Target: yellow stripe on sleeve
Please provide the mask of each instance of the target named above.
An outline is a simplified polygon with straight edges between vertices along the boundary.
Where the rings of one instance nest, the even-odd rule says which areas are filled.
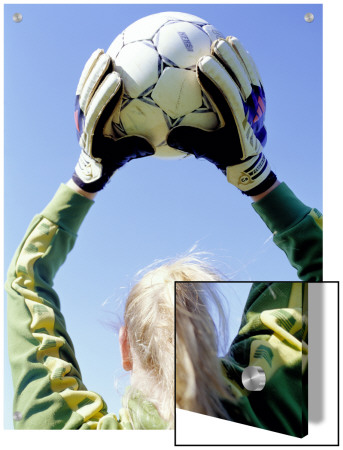
[[[323,228],[323,215],[316,209],[312,209],[309,214],[314,220],[318,226],[322,231]]]

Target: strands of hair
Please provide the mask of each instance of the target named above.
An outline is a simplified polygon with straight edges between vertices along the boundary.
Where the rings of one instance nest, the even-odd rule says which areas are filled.
[[[132,392],[139,390],[157,407],[162,417],[172,429],[174,422],[174,402],[180,408],[217,417],[229,418],[220,399],[232,399],[226,388],[217,353],[219,332],[221,337],[227,336],[225,315],[220,292],[216,281],[221,281],[222,277],[208,262],[205,253],[190,253],[178,259],[159,263],[155,262],[130,291],[126,304],[124,318],[131,350],[133,363],[131,382]],[[219,331],[208,310],[215,310],[219,321]],[[176,399],[174,395],[174,357],[176,357]],[[176,342],[174,342],[174,319],[176,324]],[[174,301],[176,291],[176,306]]]

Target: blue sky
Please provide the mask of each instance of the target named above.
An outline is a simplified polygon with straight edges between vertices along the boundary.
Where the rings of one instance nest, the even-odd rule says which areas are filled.
[[[85,5],[11,5],[4,8],[5,48],[4,76],[5,80],[5,150],[4,154],[5,172],[5,234],[4,263],[6,268],[33,215],[44,208],[60,184],[70,178],[79,155],[79,149],[74,129],[73,112],[75,90],[84,63],[95,49],[108,47],[117,34],[138,18],[157,12],[170,10],[188,12],[206,19],[224,34],[237,36],[255,59],[263,80],[267,97],[267,117],[268,141],[265,153],[280,180],[285,181],[306,204],[322,210],[322,5],[229,5],[185,4]],[[272,280],[296,280],[296,275],[283,254],[272,242],[270,232],[253,210],[249,200],[227,183],[224,176],[207,162],[191,158],[181,161],[164,161],[153,158],[146,158],[129,164],[116,174],[107,188],[97,196],[96,202],[81,228],[76,246],[55,279],[55,287],[60,296],[69,333],[72,337],[86,387],[102,394],[112,412],[117,413],[120,406],[120,397],[113,388],[113,380],[117,374],[123,384],[128,380],[120,370],[117,337],[105,323],[111,321],[118,322],[116,316],[136,272],[156,260],[183,254],[196,244],[199,250],[211,252],[228,278],[237,281]],[[10,428],[12,394],[9,367],[5,353],[5,425]],[[306,23],[303,16],[310,11],[316,16],[313,23]],[[12,16],[17,11],[23,15],[22,23],[13,23]],[[241,307],[232,305],[232,317],[239,315]]]

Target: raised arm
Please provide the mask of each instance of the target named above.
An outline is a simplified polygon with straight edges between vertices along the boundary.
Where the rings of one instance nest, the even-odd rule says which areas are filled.
[[[62,185],[52,200],[42,213],[34,217],[11,263],[6,284],[9,353],[14,387],[14,395],[15,429],[73,429],[80,428],[88,415],[105,411],[106,406],[101,398],[95,394],[89,394],[82,382],[80,370],[75,357],[73,345],[66,329],[65,321],[60,309],[60,300],[53,288],[54,277],[74,245],[79,226],[92,204],[91,200],[77,194],[66,186]],[[88,404],[88,414],[82,414],[82,401]]]
[[[285,252],[291,264],[297,268],[299,277],[304,281],[322,280],[322,236],[321,213],[303,204],[285,184],[279,182],[263,152],[266,141],[266,130],[264,124],[266,105],[264,88],[253,60],[237,38],[230,37],[225,40],[220,38],[213,44],[211,54],[200,59],[197,66],[198,79],[201,86],[211,100],[221,119],[221,128],[212,132],[186,127],[176,128],[169,133],[168,144],[212,163],[226,176],[228,181],[252,199],[253,207],[273,233],[274,242]],[[229,404],[227,408],[233,420],[266,429],[301,437],[307,434],[307,283],[290,283],[267,282],[254,284],[245,307],[240,329],[226,357],[222,359],[223,369],[226,375],[228,387],[237,400],[237,404]],[[262,391],[252,392],[244,388],[241,379],[242,371],[249,366],[260,366],[266,375],[266,384]],[[266,267],[264,280],[268,280],[268,271]]]
[[[153,154],[154,150],[146,140],[134,137],[115,141],[105,130],[106,122],[110,120],[116,104],[121,98],[122,87],[120,78],[113,70],[111,60],[98,49],[91,57],[84,68],[77,90],[77,103],[76,120],[81,148],[81,155],[72,178],[66,185],[61,185],[54,197],[44,210],[33,219],[11,262],[6,285],[8,295],[7,306],[9,352],[14,388],[15,429],[82,429],[109,428],[116,429],[130,426],[127,419],[118,420],[115,416],[107,413],[107,407],[100,395],[87,390],[83,383],[80,371],[61,310],[59,297],[53,288],[54,277],[74,245],[78,230],[92,204],[96,193],[102,189],[116,170],[132,159]]]
[[[323,277],[322,219],[322,215],[317,209],[309,207],[302,203],[284,182],[277,186],[265,196],[256,202],[252,204],[253,208],[257,212],[273,234],[273,240],[278,247],[284,251],[292,266],[296,268],[299,278],[304,281],[322,281]]]
[[[197,158],[203,158],[214,164],[226,177],[229,182],[254,201],[253,207],[273,233],[275,242],[286,254],[291,264],[297,269],[299,278],[306,281],[322,281],[322,218],[318,211],[303,204],[285,184],[279,182],[263,152],[266,144],[267,134],[264,122],[266,107],[265,93],[258,70],[252,58],[237,38],[230,37],[213,42],[211,55],[200,58],[197,65],[197,76],[201,87],[211,101],[221,120],[220,128],[212,132],[184,126],[173,128],[168,137],[168,145],[192,154]],[[268,270],[264,275],[268,280]]]

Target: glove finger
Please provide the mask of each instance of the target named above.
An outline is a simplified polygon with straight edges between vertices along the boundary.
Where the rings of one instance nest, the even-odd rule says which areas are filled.
[[[113,70],[112,65],[112,61],[109,55],[104,54],[100,54],[91,69],[87,78],[86,79],[81,91],[79,101],[80,107],[84,114],[87,114],[88,108],[91,101],[95,92],[106,76]]]
[[[204,56],[199,61],[197,65],[197,74],[199,82],[202,87],[215,104],[222,119],[226,123],[229,117],[234,116],[236,121],[243,122],[245,117],[242,100],[239,89],[229,73],[214,57]],[[222,95],[220,96],[216,95],[217,100],[214,100],[214,92],[218,91],[219,90]],[[223,101],[219,98],[223,97]],[[230,107],[228,111],[227,105]],[[209,84],[207,80],[211,82]]]
[[[235,52],[226,40],[222,39],[217,39],[212,45],[212,54],[222,63],[233,79],[236,83],[245,102],[250,95],[252,90],[250,78],[248,77],[244,68],[241,62],[238,58]]]
[[[250,54],[246,51],[244,47],[238,39],[232,36],[228,36],[226,40],[235,52],[237,56],[240,60],[244,69],[252,84],[256,86],[262,86],[261,78],[255,63],[253,59]]]
[[[98,140],[103,138],[103,130],[106,122],[111,116],[123,93],[123,85],[118,73],[114,72],[108,74],[97,90],[89,105],[88,112],[85,121],[84,132],[80,140],[87,141],[79,143],[82,147],[92,149],[89,140],[93,139],[93,144],[97,151],[101,151],[101,144],[95,145],[94,139]],[[94,150],[92,155],[95,157]]]
[[[85,82],[93,68],[100,55],[104,53],[104,49],[97,49],[97,50],[93,52],[89,59],[87,61],[81,74],[76,91],[76,95],[80,95],[81,92]]]
[[[221,137],[231,144],[234,151],[234,156],[237,161],[245,159],[250,156],[258,154],[261,150],[261,145],[256,137],[249,121],[251,119],[246,110],[246,104],[243,104],[243,100],[236,84],[226,69],[213,57],[205,56],[199,61],[197,73],[199,82],[218,111],[218,114],[225,124]]]

